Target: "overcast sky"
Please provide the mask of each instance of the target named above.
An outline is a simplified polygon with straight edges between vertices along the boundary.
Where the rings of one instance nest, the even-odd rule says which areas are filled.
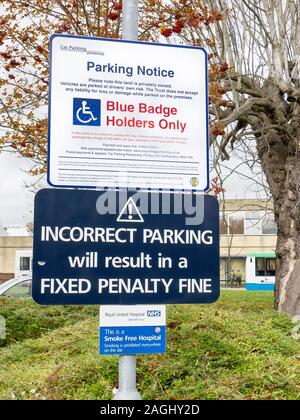
[[[30,177],[25,172],[26,168],[28,168],[28,164],[23,158],[19,157],[12,153],[4,152],[0,154],[0,223],[4,226],[25,226],[28,222],[32,220],[32,208],[33,194],[28,191],[25,187],[25,182],[30,183]]]
[[[33,220],[33,203],[34,195],[25,185],[33,182],[33,178],[26,174],[26,169],[30,166],[26,160],[11,153],[5,153],[0,153],[0,223],[4,226],[24,226]],[[257,197],[257,183],[260,179],[246,179],[236,174],[229,176],[225,183],[225,198],[253,198]],[[238,171],[251,177],[251,173],[242,167],[238,167]],[[224,161],[224,165],[232,167],[238,163],[235,159],[229,163]],[[226,176],[226,171],[223,167],[224,172],[223,176]]]

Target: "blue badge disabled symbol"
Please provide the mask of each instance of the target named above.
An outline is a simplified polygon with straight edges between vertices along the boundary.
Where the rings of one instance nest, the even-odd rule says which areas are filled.
[[[101,125],[101,100],[96,99],[78,98],[73,98],[73,125],[99,126]]]

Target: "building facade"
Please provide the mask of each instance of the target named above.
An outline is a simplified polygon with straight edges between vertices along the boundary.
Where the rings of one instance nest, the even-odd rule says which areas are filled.
[[[221,258],[220,265],[220,272],[221,284],[227,286],[239,286],[245,283],[246,279],[246,259],[251,255],[270,255],[275,253],[277,237],[277,230],[274,218],[272,201],[252,199],[246,200],[227,200],[220,203],[220,227],[221,239],[220,254]]]
[[[32,251],[33,241],[32,236],[0,236],[0,282],[2,282],[15,277],[18,273],[28,271],[28,267],[30,270],[31,261],[30,252],[32,255]]]
[[[246,260],[248,255],[269,255],[275,252],[276,242],[277,238],[276,233],[276,226],[274,220],[272,202],[252,199],[248,200],[227,200],[220,203],[220,231],[221,235],[220,248],[220,277],[222,286],[239,286],[244,285],[246,278]],[[0,236],[0,281],[4,281],[10,278],[23,275],[31,269],[31,260],[33,239],[32,236],[13,236],[18,235],[18,231],[8,230],[10,236]],[[261,268],[257,266],[257,271]]]

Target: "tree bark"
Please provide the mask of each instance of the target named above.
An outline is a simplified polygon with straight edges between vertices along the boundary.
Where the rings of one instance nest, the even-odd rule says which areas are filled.
[[[278,235],[276,248],[277,260],[275,297],[275,307],[280,311],[293,315],[300,315],[300,195],[299,191],[300,171],[300,157],[297,152],[294,156],[290,156],[287,160],[286,167],[287,165],[284,194],[284,198],[277,211],[278,213],[277,217]]]
[[[257,148],[262,167],[267,179],[273,199],[275,218],[278,230],[277,235],[276,255],[277,255],[275,294],[275,308],[292,316],[296,315],[300,315],[300,152],[299,148],[300,144],[300,139],[298,127],[292,131],[296,136],[292,138],[284,132],[280,133],[270,130],[267,135],[257,138]],[[299,119],[294,117],[294,123],[299,125]]]

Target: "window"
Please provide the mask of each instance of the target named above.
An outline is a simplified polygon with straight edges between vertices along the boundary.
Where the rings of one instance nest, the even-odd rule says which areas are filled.
[[[229,215],[228,218],[229,230],[229,234],[244,234],[244,217],[243,213],[234,213],[236,214]]]
[[[257,257],[256,260],[256,276],[265,276],[265,258],[261,257]]]
[[[277,229],[273,213],[268,213],[264,210],[260,210],[258,211],[245,211],[228,212],[220,214],[220,233],[229,235],[232,234],[243,234],[256,236],[257,235],[277,235]]]
[[[276,261],[275,259],[267,258],[266,261],[266,276],[275,276]]]
[[[20,270],[23,271],[30,270],[30,257],[20,257]]]
[[[262,212],[258,211],[246,211],[245,214],[245,234],[250,235],[261,235],[262,233],[261,226]]]
[[[275,276],[276,262],[275,258],[271,258],[257,257],[256,260],[256,276]]]
[[[223,234],[244,234],[244,213],[242,212],[235,212],[237,213],[232,213],[223,215],[220,219],[220,233]]]
[[[277,235],[277,229],[273,213],[267,213],[266,215],[265,210],[260,211],[245,211],[245,233],[249,235]]]
[[[220,233],[223,234],[228,234],[228,226],[226,218],[226,216],[221,218],[220,219]]]
[[[32,289],[31,283],[32,285],[31,281],[25,281],[23,282],[13,286],[4,292],[4,296],[11,297],[23,297],[30,296],[31,294],[31,287]]]
[[[265,216],[262,221],[262,232],[263,234],[276,235],[277,233],[277,228],[274,217],[274,214],[271,213],[266,215]]]
[[[221,280],[226,287],[240,287],[245,280],[245,258],[241,257],[221,257],[220,276]]]

